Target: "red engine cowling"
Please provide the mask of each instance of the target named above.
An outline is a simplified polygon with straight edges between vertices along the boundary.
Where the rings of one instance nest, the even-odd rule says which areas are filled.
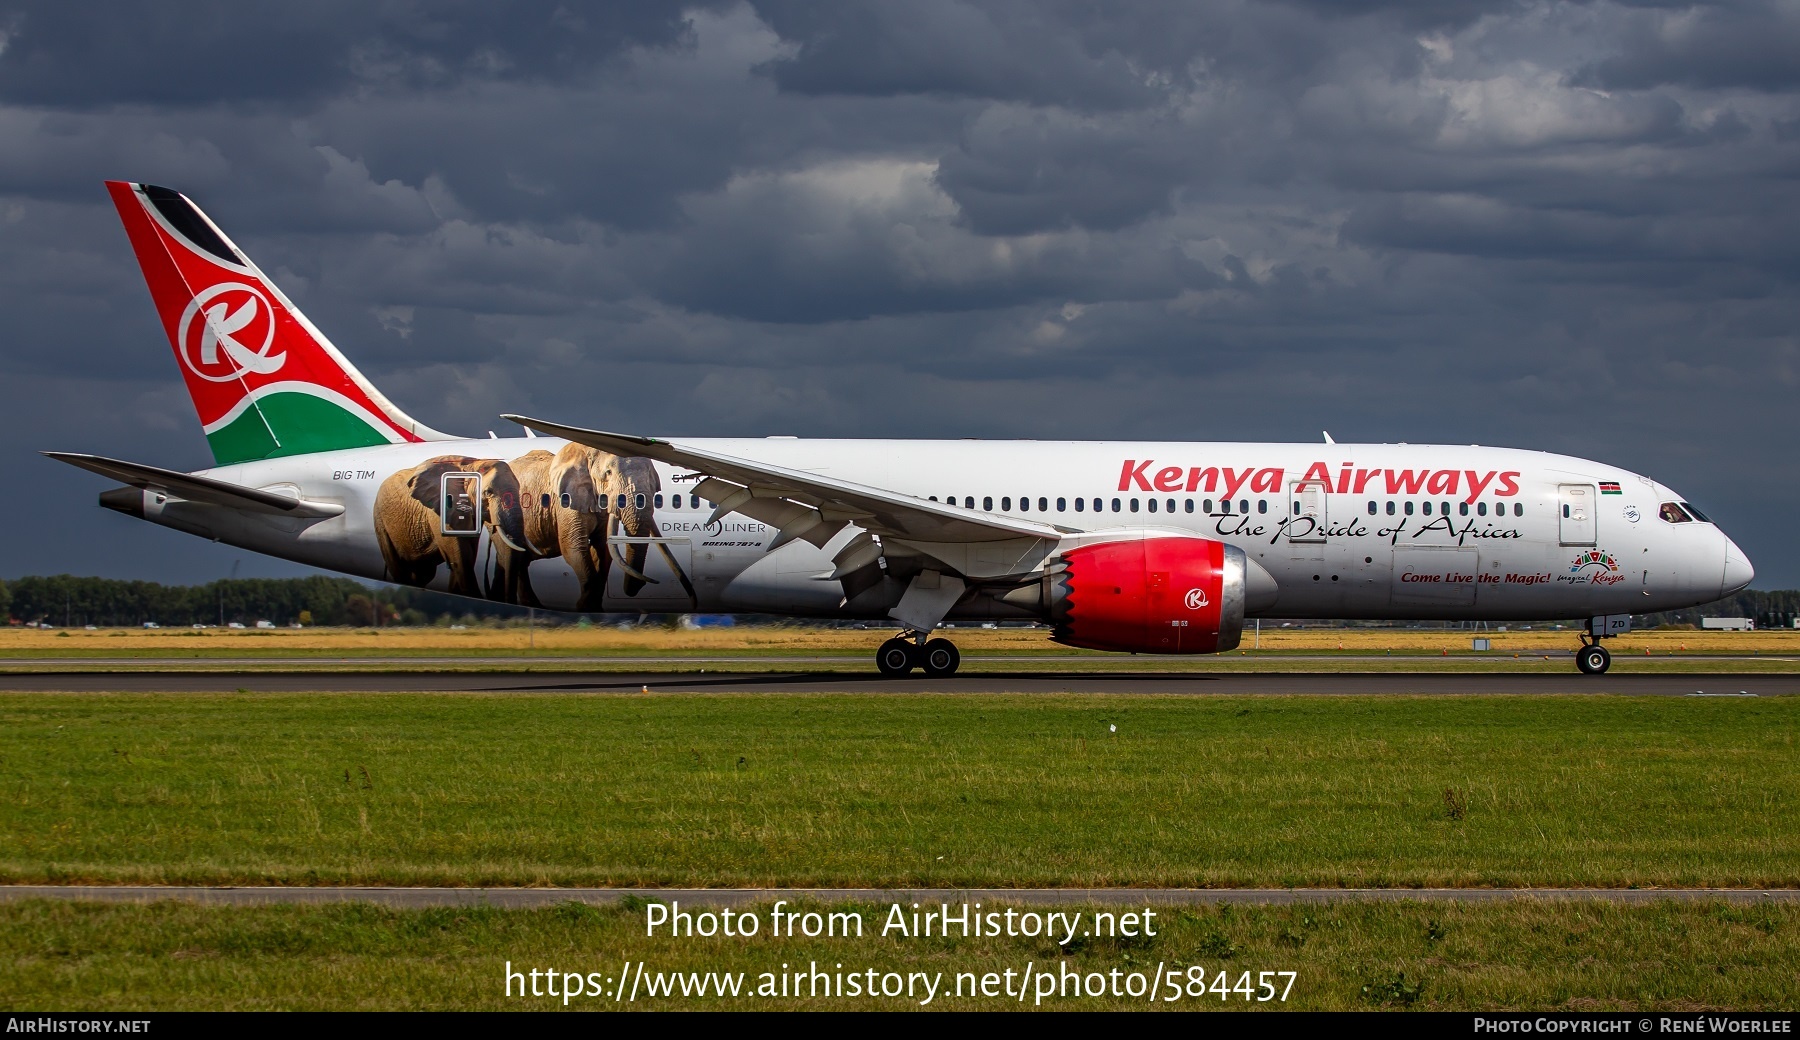
[[[1056,642],[1088,649],[1142,653],[1197,654],[1228,651],[1239,644],[1245,608],[1246,559],[1242,550],[1216,540],[1194,537],[1153,537],[1106,542],[1079,547],[1061,554],[1061,566],[1045,579]]]

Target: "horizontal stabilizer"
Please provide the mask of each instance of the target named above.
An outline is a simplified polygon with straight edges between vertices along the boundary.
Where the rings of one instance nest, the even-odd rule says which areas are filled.
[[[324,518],[340,515],[345,510],[343,504],[308,500],[157,467],[80,453],[42,452],[45,456],[122,482],[138,489],[162,492],[187,501],[199,502],[261,514],[306,518]]]

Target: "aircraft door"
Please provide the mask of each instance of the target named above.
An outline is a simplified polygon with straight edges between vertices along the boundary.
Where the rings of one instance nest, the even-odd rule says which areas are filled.
[[[1328,486],[1324,481],[1298,481],[1291,487],[1289,516],[1286,531],[1289,543],[1325,543],[1326,537]]]
[[[1559,484],[1560,541],[1563,546],[1596,546],[1596,488],[1590,484]]]
[[[670,612],[690,613],[698,608],[691,586],[692,560],[692,541],[685,538],[664,538],[613,536],[606,540],[613,555],[608,570],[603,605],[609,611]],[[650,579],[652,583],[642,583],[632,578],[620,562],[635,559],[639,546],[642,550],[641,574]],[[627,584],[640,586],[627,594]]]
[[[441,482],[440,511],[441,534],[459,536],[479,536],[482,528],[481,503],[481,477],[479,473],[456,472],[443,474]]]

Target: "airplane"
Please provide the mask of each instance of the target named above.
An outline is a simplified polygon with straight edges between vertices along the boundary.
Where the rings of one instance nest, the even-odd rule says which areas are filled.
[[[1053,641],[1073,647],[1137,654],[1214,654],[1237,648],[1247,618],[1508,621],[1564,618],[1579,621],[1578,670],[1599,675],[1611,664],[1603,640],[1629,630],[1631,615],[1695,606],[1745,588],[1755,573],[1747,557],[1699,508],[1655,479],[1603,463],[1538,451],[1469,445],[1209,442],[666,438],[607,432],[513,414],[523,437],[460,438],[423,425],[386,398],[198,207],[175,190],[142,183],[107,182],[217,464],[192,473],[81,453],[44,454],[122,483],[98,496],[101,506],[181,532],[348,575],[560,612],[751,613],[878,623],[898,629],[875,653],[881,674],[952,675],[961,658],[944,625],[1015,620],[1049,624]]]

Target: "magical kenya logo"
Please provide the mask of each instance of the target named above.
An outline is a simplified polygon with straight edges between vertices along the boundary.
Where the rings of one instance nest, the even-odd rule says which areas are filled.
[[[1600,549],[1590,549],[1579,554],[1573,561],[1567,573],[1561,580],[1571,582],[1604,585],[1611,585],[1623,580],[1618,561],[1611,553]]]

